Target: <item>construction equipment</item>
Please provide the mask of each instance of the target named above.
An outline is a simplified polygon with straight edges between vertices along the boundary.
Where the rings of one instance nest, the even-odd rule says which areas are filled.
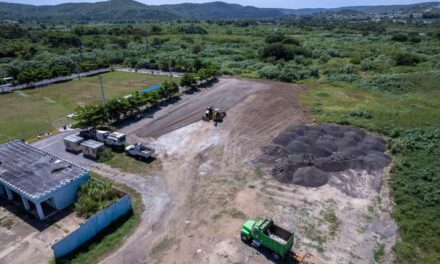
[[[137,159],[146,160],[150,158],[155,152],[154,148],[148,147],[140,143],[136,143],[136,144],[126,147],[125,150],[127,156],[131,156]]]
[[[251,242],[254,246],[258,247],[262,245],[271,250],[272,251],[272,255],[275,260],[280,260],[285,258],[290,255],[292,247],[294,243],[294,234],[276,225],[275,224],[272,219],[260,219],[256,220],[249,220],[245,222],[240,231],[241,235],[241,239],[245,242]]]
[[[80,131],[79,136],[85,139],[86,140],[95,140],[104,143],[105,145],[117,150],[123,150],[125,146],[126,138],[125,134],[118,132],[113,132],[102,130],[97,130],[93,128],[86,130]]]
[[[206,111],[204,116],[202,118],[203,121],[207,121],[208,122],[212,120],[213,121],[214,121],[215,126],[219,123],[223,122],[223,120],[226,116],[226,112],[223,111],[219,108],[215,108],[211,106],[212,107],[208,107]]]

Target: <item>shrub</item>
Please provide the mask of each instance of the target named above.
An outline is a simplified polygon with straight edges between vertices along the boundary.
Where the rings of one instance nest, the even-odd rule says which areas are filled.
[[[393,58],[395,61],[397,65],[415,66],[417,64],[420,62],[421,62],[421,58],[417,55],[412,53],[404,53],[400,52],[395,54],[394,54]]]
[[[351,117],[367,119],[371,119],[372,117],[372,115],[370,111],[360,110],[352,110],[354,111],[350,111],[349,114]]]
[[[393,34],[391,39],[394,41],[402,42],[406,42],[408,40],[408,36],[406,34],[400,33],[397,33]]]
[[[292,67],[287,66],[285,67],[284,67],[278,79],[284,82],[293,82],[299,80],[299,77],[297,71]]]
[[[92,216],[98,212],[106,208],[119,199],[119,195],[117,190],[113,188],[112,184],[107,182],[105,183],[97,181],[92,179],[83,185],[78,192],[78,199],[75,205],[75,209],[78,215],[83,217],[88,218]]]
[[[279,75],[279,71],[277,67],[272,65],[269,65],[265,66],[259,70],[259,74],[261,78],[272,79],[276,79],[278,76]]]
[[[261,55],[263,59],[274,58],[277,60],[283,59],[286,60],[291,60],[294,58],[294,54],[292,50],[287,46],[280,43],[272,43],[274,44],[269,44],[265,46],[262,50]]]
[[[283,34],[279,32],[276,32],[271,34],[266,37],[265,42],[269,44],[272,43],[280,42],[284,40],[284,36]]]

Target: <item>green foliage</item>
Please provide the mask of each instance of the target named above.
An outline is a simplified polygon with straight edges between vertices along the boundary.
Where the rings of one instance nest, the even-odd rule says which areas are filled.
[[[193,88],[197,83],[197,81],[194,74],[189,73],[185,73],[182,77],[180,81],[180,86],[185,87],[189,89]]]
[[[109,148],[106,148],[103,153],[102,153],[98,159],[98,162],[103,163],[110,161],[114,156],[114,155],[113,151]]]
[[[259,74],[261,78],[270,79],[274,79],[278,77],[279,75],[279,71],[277,67],[276,66],[268,65],[263,67],[259,70]]]
[[[400,52],[393,55],[393,59],[394,59],[397,65],[402,65],[413,66],[421,62],[421,60],[420,56],[417,55],[412,53],[404,53]]]
[[[262,50],[261,53],[262,58],[265,59],[274,58],[272,59],[278,60],[282,59],[287,60],[292,60],[294,57],[294,53],[292,49],[288,46],[284,44],[278,43],[267,44]]]
[[[101,182],[94,180],[90,180],[82,186],[78,192],[78,199],[75,205],[75,210],[77,214],[85,218],[89,218],[98,212],[106,208],[112,204],[120,198],[118,191],[114,188],[110,182]]]
[[[395,41],[403,42],[408,41],[408,36],[406,34],[400,33],[396,33],[392,35],[392,40]]]
[[[189,25],[178,26],[177,30],[179,33],[188,34],[208,34],[208,32],[203,28],[199,26],[197,26],[193,24]]]
[[[352,117],[358,118],[371,119],[373,117],[370,111],[360,110],[352,110],[354,111],[350,111],[349,114]]]
[[[273,33],[269,35],[265,38],[265,42],[269,44],[272,43],[281,42],[285,39],[284,34],[281,34],[283,33],[276,31],[278,32]]]
[[[361,87],[365,89],[377,90],[383,92],[398,93],[402,93],[410,90],[416,88],[415,81],[412,77],[407,74],[394,74],[390,75],[383,75],[375,76],[364,78],[358,81],[357,84]]]

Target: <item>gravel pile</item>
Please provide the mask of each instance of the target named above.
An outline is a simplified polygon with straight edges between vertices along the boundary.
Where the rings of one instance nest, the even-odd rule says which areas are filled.
[[[305,126],[301,126],[289,129],[274,139],[272,144],[263,149],[263,155],[260,160],[264,162],[273,164],[272,174],[279,182],[292,183],[308,187],[318,187],[328,183],[331,175],[351,169],[358,170],[366,170],[370,172],[381,170],[389,164],[392,159],[384,153],[386,149],[386,144],[385,140],[375,135],[366,132],[358,128],[339,125],[327,124],[323,124],[313,127]]]

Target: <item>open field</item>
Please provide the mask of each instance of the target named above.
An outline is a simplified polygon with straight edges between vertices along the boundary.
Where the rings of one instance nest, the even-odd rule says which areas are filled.
[[[101,100],[101,94],[99,80],[95,77],[87,77],[80,80],[75,80],[37,89],[19,91],[11,94],[0,95],[0,122],[1,126],[0,135],[0,142],[4,142],[11,138],[22,138],[26,139],[58,128],[65,123],[65,116],[73,112],[76,107],[92,103],[99,103]],[[158,84],[169,78],[165,76],[143,74],[141,73],[111,72],[102,75],[106,97],[109,98],[115,98],[123,96],[136,91],[142,88]]]
[[[440,165],[438,157],[440,144],[438,135],[440,120],[440,111],[439,104],[440,92],[436,79],[428,77],[420,81],[420,85],[404,94],[397,94],[367,91],[345,84],[331,84],[324,82],[306,82],[312,89],[301,99],[313,110],[316,117],[320,122],[330,122],[355,125],[389,136],[390,152],[397,157],[389,182],[393,191],[392,195],[396,204],[393,215],[400,227],[400,234],[403,240],[396,248],[397,263],[438,263],[440,259],[439,237],[438,232],[439,228],[438,191],[440,187],[438,179]],[[349,114],[360,110],[369,114],[368,119],[362,116]],[[421,255],[416,253],[423,249],[425,253]]]

